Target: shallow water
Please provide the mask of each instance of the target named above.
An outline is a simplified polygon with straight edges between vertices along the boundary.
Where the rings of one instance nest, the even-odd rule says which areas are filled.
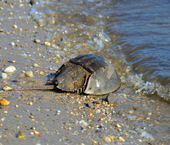
[[[165,0],[163,1],[125,1],[116,1],[106,0],[100,1],[96,0],[78,1],[74,0],[70,1],[57,1],[52,0],[48,1],[38,1],[33,6],[30,13],[42,28],[47,31],[46,40],[51,41],[52,47],[55,51],[57,53],[68,58],[71,58],[82,53],[87,53],[99,54],[107,58],[113,63],[121,77],[122,81],[128,85],[136,89],[137,93],[155,94],[158,95],[166,100],[170,99],[169,89],[170,77],[169,71],[170,71],[169,57],[170,39],[169,35],[170,33],[170,29],[169,2]],[[61,36],[63,41],[59,44]]]

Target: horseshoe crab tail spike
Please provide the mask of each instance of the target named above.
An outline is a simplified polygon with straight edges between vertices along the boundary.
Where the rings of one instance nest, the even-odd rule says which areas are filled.
[[[33,90],[53,90],[54,88],[54,86],[52,85],[45,85],[43,86],[39,86],[27,87],[23,88],[25,87],[21,88],[8,90],[11,91],[20,91]]]

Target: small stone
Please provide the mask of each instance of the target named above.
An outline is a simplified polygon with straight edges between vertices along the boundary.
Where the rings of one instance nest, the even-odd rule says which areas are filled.
[[[0,101],[0,105],[5,106],[9,105],[10,102],[5,99],[1,99]]]
[[[109,135],[109,137],[113,142],[113,137]]]
[[[111,143],[112,141],[109,136],[104,136],[103,140],[107,143]]]
[[[125,139],[121,138],[123,137],[118,137],[118,140],[121,142],[125,142]]]
[[[2,75],[2,79],[7,79],[7,74],[6,73],[2,73],[1,77]]]
[[[34,119],[34,116],[32,115],[31,114],[30,119]]]
[[[16,118],[19,118],[19,115],[16,115]]]
[[[102,130],[98,129],[97,128],[96,133],[102,133]]]
[[[5,73],[12,73],[16,71],[16,68],[14,66],[10,66],[5,69],[4,70]]]
[[[148,118],[147,116],[146,120],[150,120],[149,116]]]
[[[100,109],[96,109],[96,113],[100,113],[102,111]]]
[[[29,77],[33,77],[33,73],[30,69],[30,71],[26,71],[25,74],[25,75]]]
[[[122,127],[118,124],[116,124],[116,127],[118,128]]]
[[[11,46],[15,46],[15,43],[13,42],[11,42]]]
[[[39,132],[35,130],[34,133],[34,134],[38,135],[39,133]]]
[[[152,115],[152,113],[150,112],[148,112],[148,115]]]
[[[16,30],[18,28],[17,25],[13,25],[13,26]]]
[[[4,121],[5,119],[5,117],[1,118],[1,121]]]
[[[85,127],[88,125],[87,122],[86,122],[83,120],[82,120],[79,122],[80,126]]]
[[[17,135],[17,138],[22,139],[26,137],[20,130]]]
[[[30,132],[30,135],[34,135],[34,132]]]
[[[46,41],[44,44],[47,46],[51,46],[51,43]]]
[[[35,67],[39,67],[38,63],[37,65],[35,62],[33,66]]]
[[[36,43],[40,43],[40,39],[34,39],[35,44]]]
[[[42,71],[40,71],[39,74],[42,75],[45,73]]]
[[[93,117],[95,116],[91,113],[90,112],[89,117]]]

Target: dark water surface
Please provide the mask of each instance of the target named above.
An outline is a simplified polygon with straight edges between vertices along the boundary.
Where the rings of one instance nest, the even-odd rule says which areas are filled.
[[[51,1],[38,1],[33,7],[30,12],[33,17],[48,33],[46,37],[47,41],[51,41],[51,46],[55,49],[58,54],[71,58],[81,53],[87,53],[100,54],[107,58],[112,62],[113,62],[120,75],[123,82],[135,88],[137,93],[155,94],[169,101],[170,97],[169,91],[170,89],[170,57],[169,53],[170,45],[170,8],[169,10],[170,5],[169,1],[137,1],[139,0],[131,1],[123,1],[101,0],[103,1],[96,0],[76,1],[78,0],[62,1],[49,0]],[[58,45],[56,40],[59,36],[63,38],[63,42],[62,45]],[[85,47],[83,43],[85,43]]]

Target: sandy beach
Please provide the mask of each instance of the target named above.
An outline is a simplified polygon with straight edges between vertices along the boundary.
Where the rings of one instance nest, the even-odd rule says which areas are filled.
[[[10,145],[14,144],[21,145],[25,144],[46,145],[66,144],[73,145],[92,145],[115,144],[121,144],[132,145],[137,144],[141,145],[148,144],[152,144],[165,145],[170,143],[170,130],[169,117],[170,111],[169,104],[162,99],[153,98],[143,95],[136,95],[134,91],[126,87],[123,83],[120,89],[111,95],[118,98],[114,104],[109,104],[104,100],[106,96],[78,95],[74,93],[65,93],[50,91],[2,91],[3,87],[8,86],[14,88],[37,86],[45,84],[50,74],[55,72],[62,64],[68,60],[67,56],[63,58],[63,55],[57,54],[50,50],[46,40],[46,33],[32,18],[29,13],[30,12],[31,4],[27,1],[18,0],[8,1],[2,0],[0,3],[0,69],[2,73],[5,68],[9,66],[15,66],[16,70],[12,75],[8,75],[8,79],[3,80],[2,77],[0,83],[0,99],[5,99],[11,102],[6,106],[0,106],[0,145]],[[25,71],[32,71],[34,76],[30,78],[25,76]],[[62,39],[59,35],[56,39],[60,42]]]

